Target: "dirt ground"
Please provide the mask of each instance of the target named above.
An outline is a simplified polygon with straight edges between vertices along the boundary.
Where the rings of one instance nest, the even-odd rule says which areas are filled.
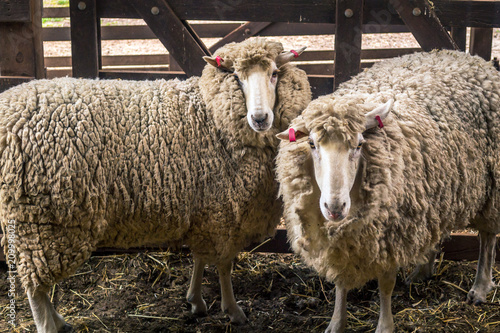
[[[56,308],[73,326],[75,332],[210,332],[235,332],[239,333],[270,332],[324,332],[333,313],[334,285],[325,281],[303,265],[298,258],[290,254],[241,254],[234,268],[233,281],[236,298],[249,319],[246,325],[238,326],[230,324],[228,319],[220,310],[220,298],[218,278],[214,267],[206,268],[203,284],[203,293],[209,309],[207,317],[195,317],[190,314],[190,306],[185,299],[192,267],[191,255],[166,252],[157,252],[108,256],[94,256],[74,276],[56,285],[51,294]],[[489,294],[488,303],[481,306],[470,305],[465,302],[466,294],[473,282],[476,262],[459,262],[437,261],[437,274],[431,280],[406,286],[403,282],[408,271],[401,271],[392,297],[394,319],[398,332],[500,332],[500,297],[496,289]],[[361,289],[351,291],[348,296],[348,321],[347,332],[373,332],[376,327],[379,309],[379,299],[376,282],[372,281]],[[16,328],[12,330],[4,320],[7,312],[8,297],[0,297],[0,332],[35,332],[27,298],[23,295],[17,297]],[[6,267],[0,269],[0,281],[6,281],[7,276]],[[0,295],[7,295],[7,285],[2,283],[0,287]],[[494,271],[495,281],[500,279],[499,264]],[[17,292],[22,290],[17,284]]]

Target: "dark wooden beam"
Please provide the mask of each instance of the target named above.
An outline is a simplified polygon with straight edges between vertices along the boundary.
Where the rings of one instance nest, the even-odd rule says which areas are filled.
[[[470,54],[474,55],[478,55],[488,61],[491,59],[493,33],[493,29],[489,28],[471,28],[470,39]]]
[[[20,84],[25,82],[29,82],[29,81],[34,79],[34,77],[17,77],[5,76],[1,76],[0,79],[0,93],[12,87]]]
[[[340,83],[345,82],[360,71],[361,53],[362,31],[363,0],[336,0],[336,21],[335,44],[335,63],[334,88],[336,89]]]
[[[273,23],[269,22],[247,22],[229,33],[216,43],[210,47],[209,51],[212,53],[221,47],[228,43],[235,42],[240,42],[252,36],[256,35],[260,32],[267,27]]]
[[[8,0],[0,0],[0,23],[4,22],[30,22],[31,20],[30,0],[14,0],[16,1]]]
[[[435,11],[429,4],[428,0],[414,0],[410,1],[394,0],[389,0],[389,2],[399,14],[414,36],[424,51],[430,51],[434,49],[457,49],[459,48],[444,28],[436,15]]]
[[[200,39],[186,21],[181,21],[165,0],[147,0],[141,1],[133,0],[129,0],[130,4],[133,6],[173,57],[188,76],[196,75],[200,75],[205,65],[202,57],[211,54]]]
[[[282,22],[299,23],[335,23],[335,1],[327,0],[289,0],[284,4],[283,0],[226,1],[214,0],[169,0],[169,4],[181,20],[213,20]],[[500,27],[500,1],[489,0],[485,1],[463,0],[434,0],[433,2],[436,13],[444,26]],[[383,25],[403,24],[398,15],[389,8],[386,1],[374,0],[365,0],[364,17],[364,23],[374,22]],[[107,0],[99,2],[98,12],[100,17],[119,18],[141,18],[127,0]]]
[[[96,0],[70,0],[71,32],[71,37],[73,77],[97,78],[100,67],[100,22],[96,13]]]
[[[453,39],[457,45],[459,50],[464,51],[466,50],[466,41],[467,27],[452,27],[451,30],[451,35]]]

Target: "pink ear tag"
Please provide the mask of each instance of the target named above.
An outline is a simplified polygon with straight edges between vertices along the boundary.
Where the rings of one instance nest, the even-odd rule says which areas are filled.
[[[296,140],[295,130],[292,128],[290,128],[289,131],[289,141],[291,142],[295,142]]]
[[[225,62],[224,61],[220,56],[217,56],[215,59],[217,63],[218,67],[221,67],[221,62]]]
[[[378,126],[379,128],[383,128],[384,126],[382,121],[379,115],[378,114],[375,118],[378,122],[379,125]]]
[[[292,49],[292,50],[289,51],[294,54],[294,58],[300,57],[299,56],[298,52]]]

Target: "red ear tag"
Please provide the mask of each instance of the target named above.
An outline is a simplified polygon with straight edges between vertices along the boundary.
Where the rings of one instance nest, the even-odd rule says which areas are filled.
[[[289,141],[291,142],[295,142],[296,140],[295,130],[292,128],[290,128],[289,131]]]
[[[384,126],[382,121],[379,115],[378,114],[375,118],[378,122],[379,125],[378,126],[379,128],[383,128]]]
[[[225,62],[224,61],[220,56],[217,56],[215,59],[217,63],[218,67],[221,67],[221,62]]]
[[[290,52],[294,54],[294,58],[300,57],[299,56],[298,52],[294,50],[290,50]]]

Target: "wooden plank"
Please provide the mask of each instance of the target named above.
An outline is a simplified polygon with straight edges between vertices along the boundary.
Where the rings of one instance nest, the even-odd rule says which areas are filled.
[[[43,13],[42,17],[45,18],[69,18],[70,16],[70,12],[69,7],[46,7],[44,8],[43,9]]]
[[[334,89],[334,80],[333,76],[319,75],[308,75],[308,79],[311,86],[312,95],[313,99],[324,95],[332,93]]]
[[[458,49],[458,47],[445,29],[444,29],[435,13],[434,9],[430,6],[427,0],[413,0],[412,2],[396,0],[388,0],[390,2],[402,18],[424,51],[430,51],[434,49]]]
[[[362,32],[361,33],[362,20],[363,0],[336,0],[336,22],[335,45],[335,76],[334,80],[335,84],[335,90],[339,85],[358,73],[360,69]]]
[[[212,53],[221,47],[228,43],[235,42],[240,42],[248,38],[257,34],[262,30],[272,24],[269,22],[247,22],[246,24],[242,25],[225,36],[220,40],[210,47],[209,51]]]
[[[100,68],[100,43],[99,34],[100,26],[96,11],[96,0],[84,0],[86,1],[70,0],[72,54],[73,74],[74,77],[94,78],[98,76],[98,72]]]
[[[465,27],[452,27],[451,30],[451,35],[458,47],[458,49],[465,52],[466,48],[466,42],[467,28]]]
[[[31,15],[30,0],[0,0],[0,23],[25,22],[31,22]]]
[[[470,48],[469,52],[473,55],[477,55],[488,61],[491,59],[492,48],[493,30],[492,28],[471,28],[470,39]]]
[[[101,70],[99,73],[99,77],[103,79],[112,79],[135,80],[152,80],[163,79],[167,80],[177,78],[182,80],[188,77],[185,73],[180,72],[176,73],[168,73],[156,71],[135,71],[133,72],[121,70]]]
[[[282,22],[305,23],[335,23],[335,1],[327,0],[290,0],[285,2],[281,0],[230,1],[208,0],[201,2],[197,0],[169,0],[169,4],[178,15],[181,20],[217,20]],[[443,25],[452,26],[500,27],[500,2],[492,0],[485,1],[443,0],[433,0],[435,10]],[[383,25],[402,24],[401,18],[387,7],[386,1],[374,0],[365,0],[364,23],[373,22]],[[126,0],[108,0],[99,2],[98,12],[100,17],[119,18],[139,18],[137,13]]]
[[[452,234],[450,238],[442,243],[442,248],[445,260],[462,261],[460,260],[474,261],[478,260],[479,254],[479,241],[477,236],[473,234]],[[285,229],[277,229],[275,235],[261,243],[254,243],[244,249],[244,251],[248,251],[260,253],[293,253],[288,242]],[[115,254],[134,253],[148,251],[159,251],[169,248],[167,244],[162,245],[145,247],[139,247],[126,249],[114,248],[98,248],[92,255],[108,255]],[[496,261],[500,263],[500,249],[497,245],[496,250]],[[0,262],[5,262],[4,252],[0,250]],[[188,248],[182,247],[179,251],[188,251]],[[500,237],[497,236],[497,244],[500,243]],[[0,239],[4,236],[0,233]]]
[[[134,7],[151,29],[157,36],[184,71],[189,76],[196,75],[200,75],[204,67],[205,63],[202,58],[203,56],[210,55],[210,53],[203,43],[191,28],[188,23],[179,19],[176,14],[164,0],[150,0],[140,1],[130,0],[131,5]]]
[[[25,82],[29,82],[29,81],[34,79],[34,77],[26,77],[6,76],[0,76],[0,93],[12,87],[20,84]],[[1,239],[1,234],[0,237]]]
[[[43,43],[42,30],[42,16],[43,4],[41,0],[31,0],[32,16],[31,23],[31,27],[33,34],[34,55],[35,67],[35,78],[40,79],[45,78],[44,57]]]
[[[33,30],[30,22],[25,23],[0,23],[0,75],[5,76],[21,76],[36,77],[36,56],[33,38]]]
[[[306,24],[294,23],[274,23],[260,31],[257,35],[262,36],[294,36],[317,35],[333,35],[335,31],[335,24],[313,23]],[[134,25],[132,26],[107,26],[101,27],[101,40],[107,40],[153,39],[158,39],[147,25]],[[200,38],[220,38],[228,34],[242,25],[238,23],[196,23],[190,25]],[[44,41],[71,41],[70,27],[47,27],[42,30]],[[410,32],[406,26],[399,25],[389,26],[382,26],[379,30],[370,25],[364,25],[362,29],[363,33],[372,33],[376,32],[385,33],[389,33]]]

